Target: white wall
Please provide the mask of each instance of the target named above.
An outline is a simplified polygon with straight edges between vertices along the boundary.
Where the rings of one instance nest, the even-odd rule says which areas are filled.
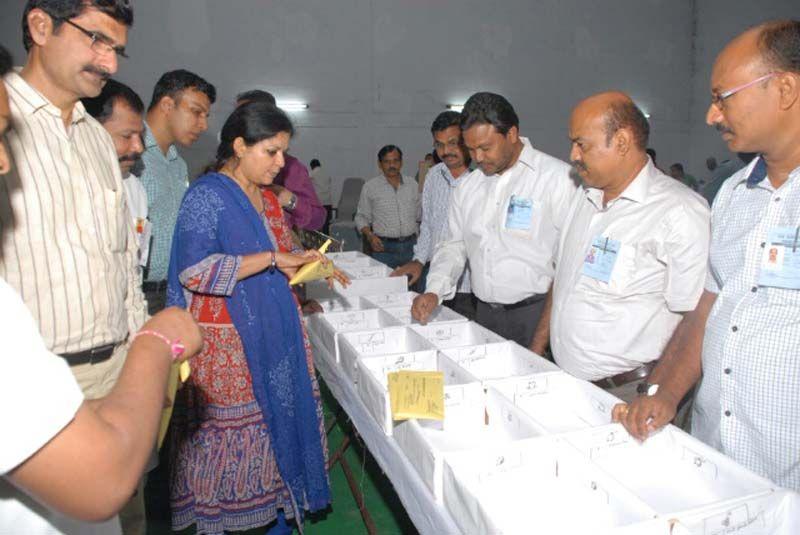
[[[752,25],[775,18],[800,18],[800,4],[795,0],[761,0],[757,2],[721,0],[699,0],[697,4],[697,25],[695,58],[696,66],[692,87],[692,110],[689,127],[690,139],[689,168],[700,178],[707,174],[705,163],[707,157],[714,156],[720,161],[727,158],[736,159],[736,155],[731,153],[716,131],[705,124],[705,117],[710,101],[710,75],[716,57],[728,41]]]
[[[216,84],[219,94],[208,133],[194,147],[182,151],[194,171],[213,157],[217,135],[238,91],[259,86],[270,90],[281,99],[307,100],[311,109],[293,115],[299,129],[291,151],[305,162],[316,156],[335,178],[375,176],[377,150],[386,143],[398,144],[405,152],[405,174],[414,175],[417,160],[431,147],[429,125],[447,103],[461,103],[476,90],[491,90],[507,96],[521,117],[521,130],[539,148],[565,159],[568,153],[567,122],[571,108],[581,97],[614,87],[628,92],[651,114],[651,145],[658,149],[660,164],[683,161],[715,143],[716,132],[694,128],[699,118],[691,99],[700,89],[709,51],[753,20],[761,20],[763,3],[788,11],[795,1],[761,0],[758,7],[746,1],[695,0],[504,0],[500,2],[460,0],[136,0],[135,25],[129,37],[130,60],[123,63],[117,77],[135,88],[147,103],[158,75],[170,69],[187,67]],[[5,1],[0,6],[0,39],[22,61],[20,22],[23,2]],[[693,77],[692,35],[696,28],[699,38],[698,76]]]

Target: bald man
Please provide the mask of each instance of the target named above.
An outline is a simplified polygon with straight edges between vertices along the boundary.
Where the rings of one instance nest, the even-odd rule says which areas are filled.
[[[769,21],[745,32],[726,46],[715,61],[711,79],[711,101],[705,121],[720,132],[732,152],[757,152],[759,156],[725,182],[714,201],[708,278],[698,308],[683,319],[650,380],[660,385],[656,394],[614,410],[631,433],[641,439],[671,420],[677,401],[701,378],[692,418],[692,434],[777,484],[800,492],[800,250],[798,236],[800,213],[800,20]]]
[[[626,94],[610,91],[587,98],[576,106],[570,119],[571,163],[584,182],[573,197],[559,244],[554,282],[544,315],[537,327],[531,349],[540,354],[549,340],[555,360],[565,371],[579,378],[591,381],[624,400],[632,400],[645,384],[645,380],[684,313],[695,308],[703,289],[709,241],[709,210],[705,200],[685,186],[659,171],[646,153],[649,131],[647,119]]]

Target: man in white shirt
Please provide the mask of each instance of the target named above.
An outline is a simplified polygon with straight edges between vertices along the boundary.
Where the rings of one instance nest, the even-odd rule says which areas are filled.
[[[383,174],[367,181],[362,189],[355,217],[356,226],[369,243],[374,258],[390,267],[395,268],[410,261],[413,255],[413,247],[416,241],[420,212],[418,184],[411,178],[401,174],[403,158],[401,149],[394,145],[385,145],[378,153],[378,165]]]
[[[553,287],[530,349],[541,354],[549,340],[556,363],[569,373],[579,378],[591,381],[628,401],[637,395],[637,388],[648,375],[684,313],[694,309],[702,292],[708,252],[709,232],[709,210],[705,201],[683,184],[665,175],[656,168],[646,152],[649,128],[646,118],[626,94],[611,91],[587,98],[574,109],[570,123],[571,161],[584,183],[573,197],[559,245]]]
[[[426,283],[427,293],[417,297],[412,306],[412,314],[417,321],[425,322],[437,305],[455,295],[459,279],[468,260],[470,266],[472,290],[478,299],[476,321],[504,337],[528,347],[553,278],[553,257],[570,199],[575,189],[568,165],[533,148],[529,141],[519,135],[519,120],[511,104],[502,96],[490,93],[476,93],[466,103],[462,113],[461,127],[466,147],[479,168],[462,179],[463,183],[455,190],[448,214],[448,230],[434,254]]]
[[[425,291],[425,277],[433,254],[439,244],[446,229],[448,210],[452,200],[453,192],[461,182],[460,179],[468,175],[470,159],[462,138],[460,125],[461,115],[454,111],[446,111],[439,114],[434,121],[431,128],[435,149],[441,161],[426,171],[427,180],[423,180],[422,197],[422,220],[420,226],[420,234],[414,247],[413,260],[396,269],[391,276],[409,276],[409,286],[420,292]],[[473,320],[475,313],[475,305],[469,281],[469,267],[465,268],[459,279],[457,291],[453,299],[443,302],[444,305]]]
[[[309,164],[310,172],[310,177],[316,193],[319,200],[326,212],[326,217],[322,229],[323,233],[328,234],[332,211],[333,204],[332,199],[332,181],[331,177],[323,168],[319,160],[315,158],[311,160]]]
[[[150,240],[150,223],[147,218],[147,196],[143,185],[138,177],[130,172],[144,151],[142,137],[144,130],[144,106],[142,100],[130,87],[113,79],[109,79],[98,97],[80,99],[86,111],[101,123],[111,136],[117,153],[132,222],[139,243],[139,267],[146,266]]]

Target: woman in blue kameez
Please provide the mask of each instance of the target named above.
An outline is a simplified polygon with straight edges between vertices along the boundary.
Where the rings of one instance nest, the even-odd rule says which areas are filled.
[[[295,522],[301,526],[304,513],[326,509],[330,503],[326,445],[319,389],[298,303],[287,280],[300,266],[323,257],[316,251],[295,250],[276,197],[265,188],[280,170],[294,128],[286,115],[272,105],[252,102],[236,109],[223,126],[215,170],[193,181],[182,202],[175,231],[169,273],[168,304],[187,307],[204,330],[204,349],[192,362],[192,375],[177,396],[171,434],[171,485],[172,529],[179,530],[195,524],[198,533],[220,533],[269,525],[268,534],[290,533]]]

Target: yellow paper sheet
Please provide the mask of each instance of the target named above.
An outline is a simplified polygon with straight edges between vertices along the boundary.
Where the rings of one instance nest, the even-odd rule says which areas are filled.
[[[444,420],[444,377],[443,372],[429,371],[411,371],[405,370],[387,374],[388,386],[393,420],[403,420],[413,418],[440,420]]]
[[[173,410],[174,401],[178,385],[178,378],[182,384],[186,381],[191,373],[191,369],[187,360],[181,363],[171,366],[166,395],[168,400],[168,406],[163,407],[158,436],[158,448],[160,449],[165,438]]]
[[[301,267],[288,283],[291,285],[295,285],[315,280],[323,279],[333,276],[334,268],[333,262],[328,261],[325,265],[320,261],[315,261]],[[320,247],[319,252],[324,254],[332,241],[328,240]]]

